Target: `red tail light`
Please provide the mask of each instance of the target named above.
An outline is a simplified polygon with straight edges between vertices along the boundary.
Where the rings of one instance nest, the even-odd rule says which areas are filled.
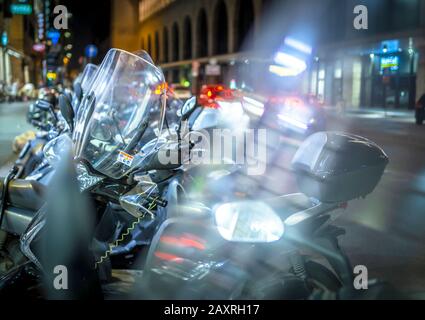
[[[186,235],[187,236],[176,237],[168,236],[164,236],[159,239],[163,243],[177,246],[181,247],[194,248],[200,250],[205,250],[205,244],[198,240]]]
[[[155,257],[156,257],[161,260],[168,261],[172,262],[181,263],[185,260],[184,259],[175,255],[162,252],[158,251],[154,253]]]

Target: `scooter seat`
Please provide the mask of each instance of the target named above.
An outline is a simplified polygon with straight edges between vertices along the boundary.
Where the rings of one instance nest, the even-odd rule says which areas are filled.
[[[17,179],[10,181],[8,188],[7,196],[6,200],[8,205],[13,207],[30,210],[38,211],[44,203],[45,186],[36,181]],[[0,178],[0,195],[3,191],[4,185],[4,178]]]
[[[305,195],[300,193],[292,194],[271,198],[264,201],[281,217],[282,221],[293,215],[300,212],[310,209],[316,205],[310,198]]]
[[[304,225],[310,221],[315,217],[321,216],[334,210],[340,207],[338,203],[333,203],[327,204],[316,201],[301,193],[297,193],[273,198],[266,201],[280,217],[287,227],[295,227]]]

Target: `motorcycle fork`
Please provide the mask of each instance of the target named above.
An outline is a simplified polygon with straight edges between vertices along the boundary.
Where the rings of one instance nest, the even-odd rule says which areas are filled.
[[[289,257],[290,262],[293,269],[294,274],[298,277],[304,281],[306,281],[308,276],[307,277],[307,273],[305,269],[305,265],[304,260],[300,252],[294,252],[296,253],[292,253]]]
[[[0,229],[0,252],[3,248],[4,249],[7,239],[8,235],[6,231]]]
[[[316,239],[319,249],[319,253],[323,255],[329,263],[336,273],[338,277],[344,286],[352,286],[354,281],[353,274],[353,270],[350,261],[345,253],[339,245],[338,240],[336,236],[324,236]]]
[[[325,258],[328,262],[344,286],[352,286],[354,280],[352,267],[347,256],[340,247],[338,243],[337,235],[327,233],[322,235],[317,236],[308,240],[304,239],[302,241],[292,238],[292,242],[297,244],[298,248],[304,248],[308,250],[319,254]],[[294,262],[298,269],[294,270],[303,276],[305,271],[302,264],[296,259]]]

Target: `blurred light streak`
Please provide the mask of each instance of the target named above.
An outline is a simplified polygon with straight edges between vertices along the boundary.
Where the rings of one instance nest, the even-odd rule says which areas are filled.
[[[274,60],[275,62],[290,69],[295,70],[299,73],[300,73],[306,70],[307,68],[306,62],[292,55],[283,52],[279,52],[275,54]]]
[[[182,263],[183,262],[183,258],[179,257],[175,255],[170,254],[158,251],[154,253],[155,257],[162,260],[174,262],[178,263]]]
[[[286,45],[291,47],[297,50],[307,54],[311,54],[312,52],[312,48],[306,44],[299,41],[293,38],[289,37],[285,39],[284,42]]]
[[[304,130],[307,130],[308,127],[307,124],[304,123],[298,120],[292,118],[285,115],[279,114],[278,117],[281,120],[297,127]]]
[[[269,70],[270,72],[282,77],[296,76],[300,73],[302,73],[296,70],[291,68],[274,65],[270,65],[269,68]]]
[[[254,99],[248,97],[244,97],[243,99],[246,103],[243,104],[244,108],[250,113],[256,116],[262,116],[264,112],[264,104]]]
[[[188,247],[195,248],[199,250],[205,250],[205,245],[199,241],[194,240],[186,237],[180,237],[164,236],[159,239],[163,243],[174,245],[182,247]]]

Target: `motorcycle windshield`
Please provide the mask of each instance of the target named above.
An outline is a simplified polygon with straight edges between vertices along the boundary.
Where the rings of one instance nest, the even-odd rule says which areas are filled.
[[[82,90],[82,93],[85,94],[89,91],[90,88],[93,83],[99,67],[93,64],[87,64],[83,71],[77,78],[74,83],[74,92],[75,90],[75,84],[79,84]],[[79,109],[80,97],[78,97],[75,92],[72,96],[72,104],[74,108],[74,110],[77,114],[78,116]]]
[[[88,94],[83,99],[80,112],[77,117],[76,126],[73,136],[73,140],[75,147],[76,157],[87,161],[93,169],[111,178],[118,179],[135,169],[140,161],[150,154],[144,146],[148,145],[153,146],[148,150],[153,150],[162,131],[165,105],[163,95],[155,92],[164,82],[164,77],[161,71],[151,63],[138,56],[131,53],[116,49],[111,49],[105,57],[100,67]]]
[[[80,80],[81,86],[82,90],[83,88],[83,93],[89,92],[88,91],[91,85],[94,80],[97,70],[98,72],[99,67],[93,64],[88,63],[85,67]]]

